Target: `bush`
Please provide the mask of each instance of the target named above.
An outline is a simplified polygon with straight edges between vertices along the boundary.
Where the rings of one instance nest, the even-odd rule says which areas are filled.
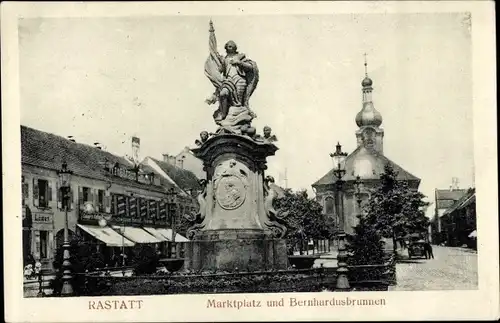
[[[326,273],[317,270],[305,273],[297,272],[290,272],[282,273],[278,272],[271,274],[236,274],[214,275],[181,275],[160,277],[157,276],[150,279],[141,277],[111,278],[114,281],[110,284],[110,289],[105,292],[105,295],[143,295],[188,294],[221,293],[251,293],[274,292],[319,292],[326,289],[332,289],[336,281],[336,275],[334,271]]]
[[[99,253],[95,252],[95,246],[88,242],[83,241],[79,236],[74,236],[70,243],[70,260],[71,266],[70,268],[73,275],[72,286],[76,295],[81,295],[86,293],[85,286],[85,280],[84,276],[79,274],[85,273],[87,271],[94,271],[99,268],[103,268],[105,266],[104,257]],[[55,278],[51,281],[50,286],[53,290],[54,296],[59,296],[62,286],[62,274],[61,269],[63,261],[63,247],[57,249],[53,265],[56,272]]]
[[[135,264],[134,269],[134,273],[137,275],[151,274],[155,273],[159,264],[160,257],[157,253],[155,248],[149,245],[136,245],[133,251],[134,255],[133,262]]]

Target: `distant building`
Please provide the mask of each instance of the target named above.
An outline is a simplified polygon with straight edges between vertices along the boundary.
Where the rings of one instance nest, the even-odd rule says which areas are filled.
[[[466,189],[460,189],[451,185],[449,189],[435,189],[435,204],[434,215],[431,221],[431,241],[435,244],[439,244],[445,241],[447,239],[443,234],[442,221],[442,217],[447,210],[449,209],[468,192]]]
[[[192,213],[197,211],[198,207],[196,200],[197,195],[201,191],[201,187],[199,183],[199,178],[191,171],[183,168],[181,162],[173,156],[171,156],[164,154],[164,160],[162,161],[149,156],[144,159],[143,163],[153,169],[156,175],[165,186],[174,185],[184,193],[179,196],[183,202],[181,206],[183,208],[183,212],[187,212]]]
[[[162,245],[170,239],[166,235],[166,229],[171,227],[173,214],[168,208],[166,201],[168,189],[177,186],[163,181],[149,165],[136,166],[127,159],[112,154],[98,147],[82,144],[53,134],[26,127],[21,125],[22,198],[23,222],[23,253],[25,258],[30,254],[46,268],[51,268],[56,249],[62,245],[65,219],[57,172],[61,167],[63,162],[67,163],[69,170],[73,171],[68,219],[70,237],[77,234],[86,240],[93,241],[97,252],[103,252],[109,260],[113,254],[119,253],[138,243],[150,243]]]
[[[346,172],[342,179],[345,183],[343,187],[343,203],[346,220],[343,228],[346,233],[353,233],[353,227],[357,225],[357,215],[361,213],[355,195],[356,188],[354,184],[357,176],[361,178],[363,185],[361,193],[362,205],[369,199],[371,191],[379,185],[381,175],[386,164],[391,164],[398,174],[396,179],[406,181],[411,189],[418,190],[420,179],[408,172],[385,156],[383,152],[383,144],[384,130],[380,127],[382,123],[382,116],[374,107],[372,99],[373,82],[367,75],[362,82],[362,93],[363,97],[362,108],[356,116],[355,121],[359,128],[356,132],[357,148],[347,156],[345,166]],[[325,215],[333,218],[336,226],[341,222],[336,210],[336,185],[337,179],[332,169],[312,185],[316,192],[317,199],[323,206]]]
[[[190,148],[186,146],[178,155],[163,154],[163,162],[168,162],[169,164],[177,166],[179,168],[184,169],[191,172],[199,179],[206,179],[206,173],[203,169],[203,162],[199,158],[195,157]]]
[[[447,237],[448,245],[453,246],[461,246],[465,245],[476,248],[477,231],[476,204],[476,193],[475,188],[470,188],[465,195],[443,214],[442,219],[442,228],[445,236]]]

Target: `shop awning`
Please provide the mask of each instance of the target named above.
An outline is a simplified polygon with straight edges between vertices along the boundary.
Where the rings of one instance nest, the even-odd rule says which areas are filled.
[[[103,242],[110,247],[121,247],[123,246],[128,247],[132,247],[135,243],[131,241],[123,236],[119,234],[110,227],[105,227],[86,225],[78,224],[79,228],[91,235],[97,239]]]
[[[157,228],[156,230],[169,241],[172,241],[172,229],[161,228]],[[177,233],[176,232],[175,238],[175,242],[186,242],[190,240],[187,238]]]
[[[162,241],[170,241],[160,233],[156,228],[148,227],[143,227],[144,230],[158,239]]]
[[[161,240],[150,234],[141,228],[126,226],[125,227],[119,226],[113,226],[113,230],[114,229],[118,232],[123,235],[130,240],[135,242],[136,243],[159,243],[163,241]]]

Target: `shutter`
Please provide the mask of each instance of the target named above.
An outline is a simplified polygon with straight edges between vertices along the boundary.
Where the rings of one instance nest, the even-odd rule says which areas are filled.
[[[56,191],[57,199],[57,208],[61,210],[62,210],[62,192],[59,186],[59,182],[56,182],[56,186],[57,192]]]
[[[98,210],[100,213],[99,204],[99,191],[95,188],[91,188],[90,191],[90,199],[96,210]]]
[[[78,207],[80,210],[83,206],[83,188],[82,186],[78,186]]]
[[[33,204],[38,207],[39,203],[39,197],[38,182],[37,178],[33,178]]]
[[[111,211],[111,204],[110,206],[111,199],[110,192],[106,191],[105,194],[104,201],[105,211],[106,213],[110,213]]]
[[[37,260],[41,259],[40,258],[40,231],[36,230],[35,232],[34,230],[35,236],[35,249],[34,258]]]
[[[69,206],[69,209],[72,210],[74,209],[74,191],[72,187],[70,187],[70,198],[68,202]]]
[[[23,206],[27,204],[28,199],[29,195],[29,185],[26,181],[26,183],[23,183]]]
[[[47,201],[50,202],[53,200],[52,195],[52,188],[51,181],[47,181],[47,194],[48,196]]]
[[[54,247],[53,249],[54,243],[54,236],[53,231],[48,231],[48,240],[47,245],[48,243],[47,254],[47,258],[51,258],[54,256],[53,253]]]

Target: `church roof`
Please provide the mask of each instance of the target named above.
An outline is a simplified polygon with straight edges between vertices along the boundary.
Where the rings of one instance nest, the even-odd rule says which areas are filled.
[[[352,153],[347,156],[345,163],[346,172],[342,179],[345,181],[355,181],[357,176],[359,175],[361,179],[367,180],[368,179],[379,179],[380,175],[384,173],[384,168],[386,164],[390,164],[398,174],[396,179],[419,183],[421,180],[401,167],[382,154],[376,152],[376,151],[367,149],[362,146],[358,146]],[[334,174],[334,169],[332,169],[312,185],[314,187],[325,185],[329,185],[335,183],[337,179]]]

